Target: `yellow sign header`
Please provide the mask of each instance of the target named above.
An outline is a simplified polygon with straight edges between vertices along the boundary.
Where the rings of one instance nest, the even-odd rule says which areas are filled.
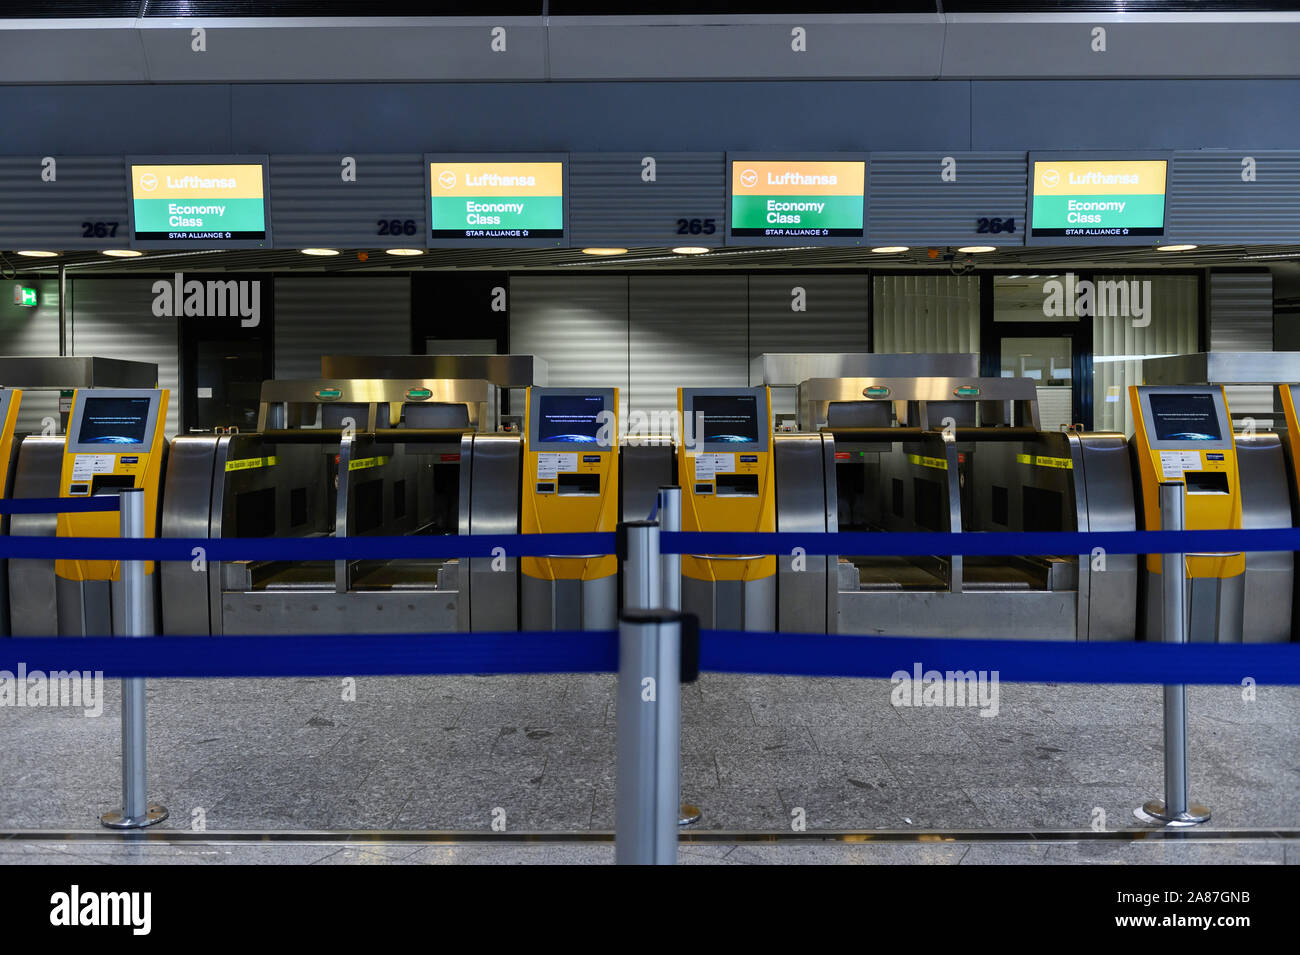
[[[856,161],[804,162],[783,162],[732,160],[732,195],[737,196],[762,196],[779,195],[864,196],[865,162]]]
[[[1034,192],[1035,196],[1100,195],[1161,195],[1165,193],[1167,164],[1164,160],[1145,160],[1141,161],[1037,161],[1033,162]]]
[[[431,162],[431,184],[432,198],[467,196],[475,197],[528,196],[558,197],[563,195],[563,164],[559,162]]]
[[[183,165],[131,165],[132,194],[134,199],[210,199],[263,198],[263,167],[259,164],[187,164]]]

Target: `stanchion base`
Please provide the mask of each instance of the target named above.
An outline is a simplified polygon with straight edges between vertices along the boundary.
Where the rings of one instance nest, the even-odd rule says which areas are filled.
[[[701,818],[701,812],[699,808],[693,805],[682,803],[679,808],[679,814],[678,825],[682,827],[694,824]]]
[[[1189,826],[1201,824],[1210,820],[1211,812],[1208,808],[1198,804],[1190,804],[1185,812],[1171,815],[1167,810],[1164,800],[1154,799],[1145,803],[1140,811],[1151,818],[1172,826]]]
[[[114,829],[129,829],[144,828],[161,822],[168,818],[170,812],[162,805],[150,804],[144,816],[130,817],[124,816],[121,810],[108,812],[101,816],[101,823],[106,827]]]

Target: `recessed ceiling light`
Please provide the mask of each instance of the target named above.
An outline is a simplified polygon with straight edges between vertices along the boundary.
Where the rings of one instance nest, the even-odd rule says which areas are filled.
[[[339,254],[339,250],[323,248],[307,248],[301,250],[302,254],[314,256],[334,256]]]
[[[625,248],[605,247],[590,247],[582,249],[583,254],[597,256],[613,256],[625,254],[629,251]]]
[[[873,248],[872,247],[871,252],[881,254],[887,254],[900,253],[909,251],[910,247],[906,246],[882,246]]]
[[[18,255],[26,257],[43,258],[49,258],[56,257],[60,254],[54,251],[36,250],[22,250],[17,252]]]
[[[694,247],[685,246],[681,247],[676,247],[672,249],[673,253],[681,255],[696,255],[709,253],[710,249],[705,247]]]
[[[1175,244],[1171,245],[1158,246],[1155,250],[1163,252],[1179,252],[1190,251],[1199,247],[1194,244]]]
[[[956,249],[960,253],[973,254],[993,252],[996,251],[996,247],[990,246],[967,246]]]
[[[424,250],[415,248],[391,248],[384,250],[387,254],[397,256],[416,256],[424,254]]]
[[[104,249],[101,254],[109,257],[124,258],[138,257],[144,254],[141,251],[129,249]]]

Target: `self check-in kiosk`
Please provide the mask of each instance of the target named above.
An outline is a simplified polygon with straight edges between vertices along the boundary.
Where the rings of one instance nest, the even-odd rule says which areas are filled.
[[[15,433],[22,399],[22,391],[0,387],[0,501],[9,497],[17,450],[19,446]],[[9,635],[8,570],[6,561],[0,559],[0,637]],[[0,536],[8,533],[9,517],[0,513]]]
[[[1185,486],[1185,526],[1186,530],[1241,529],[1242,523],[1241,483],[1230,415],[1222,386],[1130,386],[1129,392],[1135,426],[1133,445],[1137,460],[1143,526],[1149,530],[1161,529],[1160,484],[1174,482]],[[1239,553],[1189,553],[1184,556],[1188,583],[1188,610],[1189,640],[1196,642],[1240,642],[1243,629],[1245,554]],[[1146,556],[1146,628],[1148,640],[1161,633],[1161,555]]]
[[[523,534],[615,531],[619,514],[618,389],[531,387],[527,390],[520,530]],[[618,560],[613,554],[572,557],[524,557],[521,561],[521,628],[527,630],[578,629],[613,629],[617,623],[618,591]]]
[[[166,445],[163,433],[169,392],[164,389],[94,389],[74,393],[61,471],[59,497],[80,498],[117,494],[126,489],[142,489],[145,496],[145,536],[155,536]],[[62,635],[102,635],[121,632],[122,601],[115,584],[120,582],[120,561],[62,559],[55,561],[58,633]],[[121,531],[118,511],[61,513],[57,518],[58,537],[117,537]],[[146,573],[156,591],[155,564],[147,562]],[[153,602],[146,607],[148,625],[153,628]]]
[[[677,447],[678,479],[682,487],[682,531],[729,532],[776,532],[776,493],[770,394],[767,386],[748,388],[679,388],[677,406],[683,422],[683,439]],[[691,554],[681,556],[683,610],[698,615],[702,627],[770,631],[776,627],[777,579],[776,556],[743,554]]]

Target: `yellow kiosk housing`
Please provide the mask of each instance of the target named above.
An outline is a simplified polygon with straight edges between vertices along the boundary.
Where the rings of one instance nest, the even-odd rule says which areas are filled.
[[[683,421],[683,435],[677,449],[678,476],[682,489],[682,531],[727,532],[774,532],[776,528],[776,500],[770,391],[766,386],[747,388],[679,388],[678,409]],[[682,555],[682,605],[685,612],[697,614],[704,628],[767,631],[775,629],[777,588],[775,555],[708,555]]]
[[[527,388],[520,533],[613,532],[619,517],[618,390],[613,388],[531,387]],[[521,559],[521,630],[614,629],[618,622],[618,562],[615,554],[570,557],[525,557]]]
[[[10,497],[19,443],[15,435],[18,417],[22,400],[22,391],[0,387],[0,501]],[[0,559],[0,636],[10,635],[7,561]],[[0,537],[9,534],[9,515],[0,514]]]
[[[74,393],[61,471],[59,497],[76,498],[118,494],[125,489],[139,488],[145,492],[146,537],[156,537],[166,442],[164,432],[169,391],[156,389],[79,389]],[[122,632],[122,599],[119,593],[120,566],[118,561],[68,559],[55,561],[58,628],[60,635],[102,635]],[[118,537],[121,529],[118,511],[59,514],[57,526],[58,537]],[[155,593],[157,588],[153,562],[145,564]],[[152,625],[155,610],[151,604],[147,609]]]
[[[1174,482],[1185,488],[1185,525],[1187,530],[1240,529],[1242,525],[1241,483],[1230,415],[1222,386],[1129,386],[1135,429],[1133,441],[1141,490],[1141,508],[1145,530],[1161,529],[1160,484]],[[1194,642],[1242,642],[1246,562],[1244,553],[1189,553],[1184,556],[1188,586],[1188,639]],[[1161,555],[1146,556],[1146,640],[1159,640],[1162,632]]]

